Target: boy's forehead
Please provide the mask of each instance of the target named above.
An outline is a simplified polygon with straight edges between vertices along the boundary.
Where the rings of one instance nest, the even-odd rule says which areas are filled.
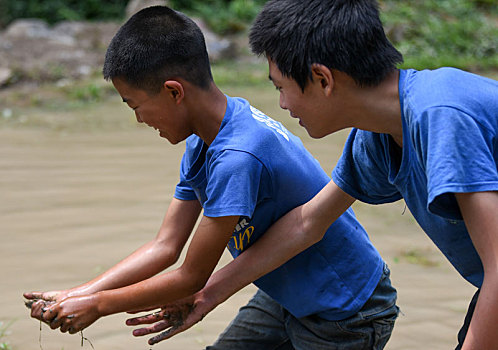
[[[120,78],[114,78],[113,77],[112,82],[114,86],[122,98],[124,103],[129,102],[133,99],[133,98],[139,91],[130,86],[124,79]]]
[[[283,75],[275,63],[269,58],[268,57],[269,75],[269,79],[272,81],[280,80],[283,76]]]

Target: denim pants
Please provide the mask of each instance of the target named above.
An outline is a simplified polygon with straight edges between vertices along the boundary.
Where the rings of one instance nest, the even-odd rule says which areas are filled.
[[[246,306],[242,307],[236,317],[212,346],[208,346],[205,350],[324,350],[339,349],[344,350],[383,349],[390,337],[399,310],[396,304],[396,291],[391,285],[389,277],[389,270],[385,264],[382,277],[372,295],[360,311],[351,317],[338,321],[329,321],[314,315],[301,318],[296,318],[265,293],[259,290]]]

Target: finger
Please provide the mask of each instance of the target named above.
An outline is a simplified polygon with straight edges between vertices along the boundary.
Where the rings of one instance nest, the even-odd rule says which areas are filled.
[[[158,322],[152,326],[138,329],[135,330],[131,333],[135,336],[141,336],[148,335],[148,334],[160,332],[171,327],[171,324],[167,321],[162,321]]]
[[[154,323],[160,320],[164,319],[164,315],[160,312],[155,312],[157,313],[150,314],[143,316],[132,318],[126,320],[126,325],[131,326],[133,326],[141,324],[149,324]]]
[[[62,333],[66,333],[69,329],[71,327],[71,323],[66,321],[63,321],[60,326],[60,330]]]
[[[62,325],[63,320],[56,317],[52,319],[49,324],[50,328],[54,330],[58,328]]]
[[[40,299],[41,292],[24,292],[23,295],[24,298],[29,299]]]
[[[134,314],[143,312],[147,312],[153,310],[158,309],[158,307],[152,307],[150,308],[143,309],[137,310],[127,311],[128,314]]]
[[[40,299],[31,305],[31,317],[35,318],[44,322],[46,322],[46,319],[44,318],[44,314],[47,310],[47,305],[49,305],[48,303],[43,300]]]
[[[181,326],[177,326],[179,327],[172,327],[169,329],[156,336],[149,339],[148,342],[149,345],[153,345],[170,338],[177,334],[182,332],[189,327]]]
[[[29,299],[43,299],[43,294],[45,293],[41,292],[34,291],[32,292],[27,292],[23,293],[24,298]]]
[[[73,325],[68,328],[68,333],[71,334],[75,334],[79,332],[78,328],[79,330],[79,328]]]
[[[72,315],[68,315],[62,322],[61,326],[60,327],[60,331],[63,333],[67,332],[73,325],[72,324],[72,319],[76,316]],[[73,328],[74,330],[74,327]]]
[[[68,333],[71,334],[75,334],[82,331],[85,327],[84,327],[76,321],[77,322],[73,322],[68,329]]]
[[[46,316],[45,314],[48,310],[50,306],[54,304],[55,303],[51,302],[50,303],[40,299],[36,302],[32,304],[31,309],[31,317],[38,319],[42,321],[46,322],[47,318],[49,321],[52,317],[49,315],[53,313],[52,309]]]
[[[43,302],[38,300],[36,301],[33,300],[33,301],[29,307],[31,311],[30,310],[31,317],[39,319],[41,318],[42,310],[45,306]]]
[[[55,301],[56,299],[56,294],[52,293],[42,292],[26,292],[28,293],[23,293],[23,296],[27,299],[40,299],[48,301]]]
[[[53,320],[57,318],[58,312],[52,307],[42,307],[41,310],[41,320],[47,322],[47,323],[51,323]]]
[[[36,303],[41,299],[29,299],[24,302],[24,303],[27,308],[30,309],[34,306],[32,305]]]

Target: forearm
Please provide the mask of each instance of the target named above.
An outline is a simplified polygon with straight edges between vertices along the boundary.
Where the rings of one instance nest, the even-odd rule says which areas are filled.
[[[193,294],[200,290],[205,284],[209,276],[206,276],[193,270],[189,271],[181,267],[174,270],[125,287],[99,292],[95,294],[97,307],[101,316],[105,316],[121,312],[149,309],[158,307]]]
[[[284,216],[276,223],[260,238],[247,250],[242,253],[235,259],[211,276],[206,285],[202,291],[207,298],[217,305],[223,302],[235,293],[246,286],[267,273],[275,269],[300,252],[313,244],[315,240],[311,236],[304,234],[303,229],[302,215],[303,205],[296,208]]]
[[[42,316],[44,321],[49,321],[53,329],[67,326],[67,318],[71,319],[71,331],[74,332],[86,328],[102,316],[128,311],[135,311],[160,307],[172,301],[192,295],[203,287],[217,264],[222,253],[226,246],[238,219],[235,215],[226,217],[203,217],[191,242],[182,266],[175,270],[148,278],[136,283],[119,288],[100,291],[92,294],[67,298],[50,306]],[[183,247],[184,236],[179,242]],[[143,257],[145,252],[141,252],[138,256]],[[67,328],[60,328],[64,331]]]
[[[168,267],[176,261],[177,253],[173,251],[167,246],[160,243],[155,240],[144,245],[129,256],[99,276],[90,281],[71,289],[68,296],[86,295],[106,290],[114,289],[133,284],[148,278],[158,273]]]
[[[105,290],[114,289],[133,284],[148,278],[162,271],[176,262],[180,253],[195,225],[201,209],[200,205],[198,201],[183,201],[173,198],[164,217],[161,227],[155,239],[147,243],[126,258],[104,273],[96,278],[80,286],[76,287],[71,290],[71,295],[86,295]]]
[[[466,225],[473,243],[481,259],[484,272],[483,282],[476,306],[463,347],[464,350],[483,349],[498,349],[498,300],[498,215],[498,192],[488,192],[460,193],[455,194]]]
[[[340,190],[332,181],[323,190],[307,203],[292,210],[272,225],[265,234],[248,249],[231,262],[211,276],[202,292],[207,301],[216,305],[223,302],[239,290],[266,274],[274,270],[321,239],[330,225],[352,205],[354,199]]]
[[[97,296],[97,303],[101,316],[127,311],[133,311],[143,309],[149,309],[153,307],[158,307],[193,294],[200,290],[207,282],[218,262],[226,246],[239,216],[229,216],[225,217],[203,217],[190,244],[183,265],[174,270],[122,288],[99,292]]]
[[[462,350],[487,349],[498,349],[498,271],[493,278],[485,278],[484,282],[481,288],[476,306]]]

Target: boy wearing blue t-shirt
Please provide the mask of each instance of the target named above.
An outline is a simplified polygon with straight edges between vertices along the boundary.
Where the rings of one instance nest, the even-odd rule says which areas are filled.
[[[402,62],[402,56],[386,38],[379,16],[377,2],[370,0],[345,1],[339,0],[269,0],[251,27],[250,42],[253,51],[268,58],[270,78],[280,93],[280,106],[288,111],[316,139],[348,127],[353,127],[342,156],[332,175],[333,180],[310,201],[292,211],[274,224],[265,237],[272,240],[258,242],[252,249],[253,254],[263,256],[272,249],[271,243],[282,237],[290,238],[293,243],[281,249],[275,259],[263,260],[243,277],[236,275],[237,259],[221,270],[203,290],[185,301],[197,305],[197,309],[184,311],[186,323],[164,337],[169,337],[189,327],[219,302],[249,282],[251,278],[272,269],[290,255],[319,239],[319,233],[339,216],[342,208],[349,207],[356,199],[373,204],[392,202],[403,198],[419,224],[464,279],[477,288],[458,338],[458,349],[498,349],[498,85],[496,81],[451,68],[444,68],[432,71],[396,70],[396,64]],[[166,306],[168,310],[186,310],[182,302]],[[150,319],[133,321],[144,323]],[[153,332],[152,327],[142,332]],[[246,265],[252,261],[247,257]]]
[[[306,212],[311,218],[336,205],[331,196],[347,196],[351,204],[355,199],[374,204],[392,202],[403,198],[418,223],[463,278],[478,288],[459,336],[459,349],[498,349],[498,85],[496,81],[451,68],[443,68],[432,71],[398,70],[394,66],[402,61],[402,56],[389,42],[384,33],[375,1],[318,1],[269,1],[254,23],[249,36],[253,52],[268,57],[270,78],[279,90],[281,107],[289,110],[292,117],[297,117],[312,137],[319,138],[344,128],[353,127],[342,156],[332,174],[332,180],[310,204],[322,212]],[[309,232],[318,232],[312,224]]]
[[[258,261],[248,248],[260,239],[270,225],[290,210],[314,197],[330,180],[317,161],[307,152],[298,138],[288,132],[282,125],[251,106],[245,100],[224,95],[213,83],[202,33],[191,19],[166,7],[157,6],[142,10],[128,20],[114,37],[107,51],[104,67],[104,77],[111,80],[125,103],[135,111],[137,120],[152,127],[173,144],[186,140],[186,149],[181,163],[180,178],[174,197],[156,238],[94,280],[68,290],[42,293],[34,292],[24,294],[29,299],[43,299],[32,306],[32,315],[65,332],[75,333],[90,325],[100,317],[120,312],[157,308],[198,291],[207,283],[226,246],[236,259],[240,254]],[[279,267],[256,280],[259,290],[210,349],[382,349],[389,338],[397,315],[396,292],[389,282],[389,271],[350,209],[343,208],[344,213],[320,234],[323,238]],[[177,269],[155,276],[176,261],[202,210],[203,214],[188,249],[184,263]],[[179,324],[177,319],[163,311],[154,316]],[[290,243],[283,241],[275,244],[274,251],[277,255],[279,247]],[[238,275],[245,275],[245,266],[239,266]]]

